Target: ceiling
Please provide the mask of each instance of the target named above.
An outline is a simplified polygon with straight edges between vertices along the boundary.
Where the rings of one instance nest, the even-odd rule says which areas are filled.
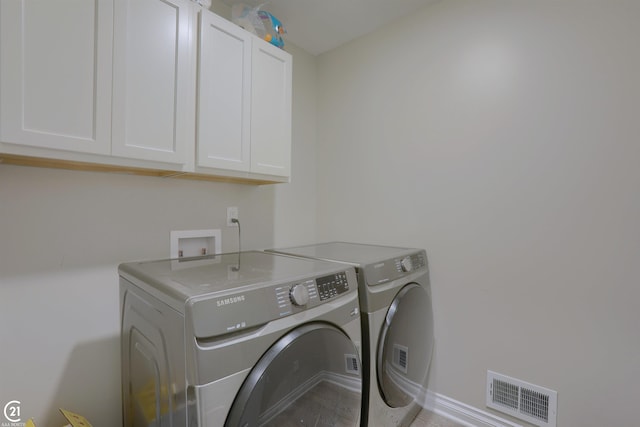
[[[229,6],[240,2],[253,7],[264,4],[262,9],[271,13],[281,21],[286,31],[284,39],[314,55],[323,53],[361,36],[371,32],[400,17],[408,14],[436,0],[222,0]]]

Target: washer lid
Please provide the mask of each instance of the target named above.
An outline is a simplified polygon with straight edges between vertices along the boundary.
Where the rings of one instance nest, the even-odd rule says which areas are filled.
[[[349,263],[356,266],[361,266],[400,257],[406,256],[417,251],[418,249],[401,248],[384,246],[362,244],[342,242],[330,242],[326,243],[278,249],[271,249],[271,251],[305,257],[332,261]]]
[[[403,407],[408,405],[418,398],[426,391],[426,383],[434,344],[433,331],[433,318],[430,294],[420,285],[412,283],[403,288],[394,299],[387,313],[380,335],[377,352],[377,369],[378,385],[382,396],[389,407]]]
[[[361,366],[356,347],[346,334],[331,325],[320,323],[309,323],[296,328],[275,343],[256,364],[238,392],[225,423],[225,427],[266,426],[278,427],[288,425],[359,426],[361,410],[362,387]]]

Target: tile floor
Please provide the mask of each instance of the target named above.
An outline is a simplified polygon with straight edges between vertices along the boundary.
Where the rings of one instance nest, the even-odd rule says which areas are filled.
[[[450,420],[444,417],[438,415],[432,412],[426,410],[422,410],[417,416],[411,425],[411,427],[464,427],[463,425]]]
[[[325,381],[321,381],[308,391],[297,398],[295,404],[290,406],[266,424],[265,427],[299,427],[303,425],[312,425],[316,427],[336,427],[353,426],[360,414],[348,412],[358,400],[359,395],[333,383]],[[421,410],[409,427],[465,427],[460,424],[426,410]],[[316,414],[325,414],[321,416]]]
[[[360,394],[349,390],[334,383],[326,381],[321,381],[295,400],[295,404],[290,405],[267,423],[264,427],[299,427],[303,426],[326,427],[340,427],[353,426],[359,420],[359,410],[353,411],[352,409],[359,406]]]

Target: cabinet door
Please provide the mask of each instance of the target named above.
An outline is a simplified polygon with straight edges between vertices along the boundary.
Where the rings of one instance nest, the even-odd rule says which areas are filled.
[[[110,150],[111,128],[112,39],[113,31],[113,0],[0,0],[0,9],[0,141],[9,143],[82,152],[107,154]]]
[[[117,156],[181,164],[186,162],[187,146],[193,139],[195,125],[193,108],[195,95],[194,78],[194,6],[187,0],[116,0],[115,9],[113,133],[112,153]]]
[[[199,60],[197,147],[197,162],[198,166],[244,171],[249,171],[250,167],[251,58],[251,35],[236,25],[212,13],[203,11],[200,15]]]
[[[284,51],[270,44],[257,42],[253,44],[252,69],[252,83],[251,142],[251,172],[289,177],[290,173],[291,151],[291,98],[292,76],[292,60],[290,55]]]

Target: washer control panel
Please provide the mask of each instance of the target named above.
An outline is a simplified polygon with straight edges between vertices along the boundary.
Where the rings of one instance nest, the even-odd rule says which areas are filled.
[[[289,292],[289,296],[292,303],[297,306],[302,306],[306,305],[309,301],[310,296],[307,286],[304,284],[297,284],[292,286]]]
[[[322,277],[315,280],[318,292],[320,296],[320,300],[324,301],[331,298],[346,292],[349,290],[349,285],[345,271],[334,275]]]
[[[349,298],[349,295],[355,295],[358,289],[356,273],[354,267],[346,267],[320,273],[316,276],[310,276],[268,284],[261,284],[232,288],[224,292],[200,295],[186,300],[186,316],[191,319],[194,336],[201,338],[209,338],[220,335],[237,332],[275,320],[307,311],[326,303],[337,303],[343,298],[357,310],[357,297]]]
[[[279,309],[279,316],[291,315],[294,311],[298,311],[313,307],[347,292],[350,290],[348,277],[346,271],[341,272],[308,280],[301,282],[279,286],[274,288],[277,305]]]
[[[292,305],[296,307],[303,307],[309,305],[313,305],[318,299],[318,294],[315,285],[315,280],[311,279],[303,282],[291,284],[292,285],[282,285],[274,288],[275,292],[277,305],[280,310],[280,315],[292,314]]]

